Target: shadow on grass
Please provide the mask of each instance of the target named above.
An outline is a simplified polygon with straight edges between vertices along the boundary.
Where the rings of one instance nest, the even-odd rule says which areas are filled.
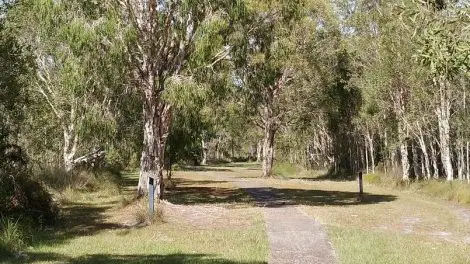
[[[301,180],[310,181],[324,181],[345,182],[354,181],[357,179],[357,175],[349,175],[339,174],[323,173],[325,174],[316,175],[311,177],[307,176],[301,177],[280,177],[278,178],[285,179]]]
[[[263,264],[267,262],[256,261],[248,262],[241,262],[220,258],[213,255],[197,254],[180,254],[158,255],[154,254],[148,255],[121,255],[101,254],[82,256],[84,257],[72,258],[60,254],[44,253],[30,253],[27,260],[6,262],[9,263],[33,263],[41,261],[44,262],[56,262],[72,264],[106,264],[110,263],[115,264],[122,264],[127,263],[131,264],[158,263],[196,263],[207,264],[211,263],[246,264]]]
[[[175,167],[176,171],[192,171],[211,172],[209,171],[218,172],[232,172],[232,170],[227,168],[223,168],[224,166],[220,167],[216,166],[193,166],[185,165],[181,165],[176,168]]]
[[[201,204],[232,203],[249,203],[253,200],[248,194],[241,189],[224,188],[214,187],[189,187],[182,185],[176,185],[178,186],[166,192],[166,197],[168,201],[174,204],[182,204],[186,205]]]
[[[380,195],[364,193],[363,197],[360,201],[358,198],[358,193],[354,192],[334,191],[315,190],[271,188],[246,188],[244,190],[254,197],[258,206],[269,207],[279,207],[293,205],[326,206],[324,205],[335,206],[347,206],[363,204],[371,204],[394,201],[397,197],[393,195]]]
[[[186,205],[201,204],[232,203],[242,203],[252,205],[255,199],[257,206],[266,206],[270,207],[294,205],[305,205],[320,206],[324,205],[337,206],[346,206],[362,204],[370,204],[395,201],[396,196],[392,195],[383,195],[364,193],[363,198],[359,201],[357,192],[316,190],[300,189],[272,188],[230,188],[197,186],[190,186],[193,184],[204,184],[219,183],[219,181],[191,181],[179,180],[174,188],[167,190],[166,197],[168,201],[174,204],[182,204]]]
[[[65,207],[61,208],[61,216],[56,226],[51,230],[43,230],[39,231],[35,234],[34,245],[49,245],[63,243],[76,237],[85,236],[91,236],[104,231],[124,228],[122,225],[115,223],[110,223],[105,221],[106,216],[103,214],[114,206],[114,203],[109,203],[98,206],[94,206],[89,204],[79,203],[70,203]]]

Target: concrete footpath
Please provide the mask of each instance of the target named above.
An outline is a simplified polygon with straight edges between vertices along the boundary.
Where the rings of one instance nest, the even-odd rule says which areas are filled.
[[[327,235],[320,224],[312,218],[303,212],[291,201],[279,199],[275,192],[271,189],[266,188],[259,182],[252,180],[237,180],[232,178],[227,180],[232,181],[252,196],[256,201],[258,206],[263,207],[269,242],[270,250],[269,263],[275,264],[294,263],[312,263],[325,264],[336,263],[335,254]]]

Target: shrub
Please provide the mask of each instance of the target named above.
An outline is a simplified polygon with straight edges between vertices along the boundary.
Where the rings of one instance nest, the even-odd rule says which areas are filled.
[[[44,186],[30,177],[32,175],[31,170],[27,167],[28,162],[20,147],[0,141],[0,212],[6,216],[27,216],[34,220],[40,224],[53,224],[57,215],[57,208],[54,203],[51,196]]]

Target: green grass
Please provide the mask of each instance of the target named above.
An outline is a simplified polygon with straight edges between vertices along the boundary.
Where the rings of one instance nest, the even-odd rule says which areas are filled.
[[[404,235],[406,234],[381,232],[354,228],[342,228],[331,226],[327,226],[328,234],[333,243],[340,261],[340,263],[347,264],[367,263],[374,264],[390,264],[403,263],[426,264],[439,264],[446,263],[461,264],[470,263],[470,251],[468,251],[468,245],[462,244],[455,244],[443,242],[436,242],[428,239],[426,236]]]
[[[123,176],[120,191],[107,191],[102,188],[92,191],[65,189],[62,193],[65,202],[61,205],[61,215],[58,225],[52,229],[40,231],[34,234],[33,243],[25,250],[26,258],[14,259],[0,259],[0,263],[12,264],[23,263],[232,263],[266,263],[268,254],[267,238],[261,210],[252,206],[243,194],[230,183],[215,180],[204,175],[217,172],[186,172],[176,172],[173,179],[176,183],[168,193],[168,198],[173,204],[160,206],[163,210],[162,220],[150,225],[127,227],[123,224],[135,222],[139,224],[139,218],[145,218],[141,213],[146,211],[146,202],[133,200],[134,186],[137,182],[137,173],[129,173]],[[221,223],[210,221],[211,214],[220,210],[224,212],[217,218]],[[191,219],[199,214],[203,214],[200,218]]]
[[[27,244],[29,241],[28,228],[20,222],[20,218],[15,220],[5,217],[0,217],[0,255],[4,255],[6,256],[13,255],[17,253],[26,248]]]

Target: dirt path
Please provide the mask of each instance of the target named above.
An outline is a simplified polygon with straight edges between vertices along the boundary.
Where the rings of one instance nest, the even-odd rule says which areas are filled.
[[[327,235],[320,224],[299,209],[293,201],[281,199],[272,189],[265,188],[262,182],[252,179],[244,179],[225,177],[220,175],[216,177],[221,180],[231,181],[251,195],[255,199],[258,206],[263,207],[263,209],[270,249],[269,263],[275,264],[288,263],[314,263],[323,264],[336,263],[335,254]]]

